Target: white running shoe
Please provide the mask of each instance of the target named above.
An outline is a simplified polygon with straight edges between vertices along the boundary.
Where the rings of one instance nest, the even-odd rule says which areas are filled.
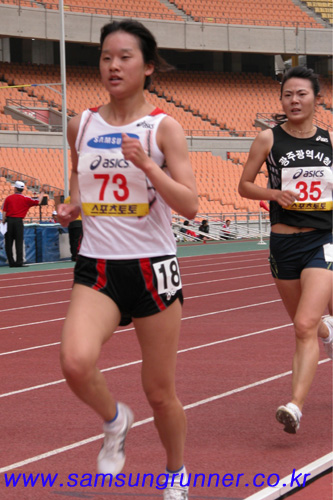
[[[124,422],[122,427],[119,432],[113,433],[110,429],[110,424],[104,423],[103,427],[105,434],[103,445],[99,453],[97,460],[97,469],[98,473],[116,475],[120,473],[124,466],[126,457],[125,454],[125,438],[134,421],[134,415],[131,409],[123,403],[118,403],[118,412],[121,416]]]
[[[163,500],[188,500],[188,490],[189,490],[188,486],[183,486],[183,484],[187,485],[188,479],[187,473],[185,467],[184,467],[180,473],[176,473],[172,474],[167,471],[166,473],[169,474],[168,484],[166,488],[163,493]]]
[[[329,316],[323,320],[323,323],[328,327],[329,333],[329,335],[326,339],[322,338],[322,340],[326,353],[330,359],[333,359],[333,317]]]
[[[299,416],[294,409],[289,407],[289,403],[285,406],[281,406],[277,409],[276,413],[276,417],[277,421],[285,426],[283,430],[288,433],[295,434],[298,429],[299,429],[300,425],[300,421],[301,413]]]

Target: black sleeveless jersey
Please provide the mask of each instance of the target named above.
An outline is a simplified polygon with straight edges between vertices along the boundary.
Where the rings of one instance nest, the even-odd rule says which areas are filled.
[[[272,129],[274,142],[271,150],[266,160],[269,177],[269,187],[273,189],[281,189],[281,176],[282,168],[296,168],[300,170],[303,167],[313,167],[312,176],[316,174],[315,170],[318,169],[328,168],[332,169],[332,145],[328,131],[318,128],[314,136],[310,138],[296,138],[290,135],[283,130],[279,124]],[[289,210],[282,208],[276,201],[270,201],[270,217],[271,225],[278,223],[282,223],[290,226],[303,227],[309,227],[324,230],[332,230],[332,210],[325,211],[315,210]],[[318,177],[323,174],[319,171],[317,173]]]

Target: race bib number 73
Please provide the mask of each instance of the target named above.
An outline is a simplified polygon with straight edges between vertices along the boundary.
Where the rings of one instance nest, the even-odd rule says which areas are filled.
[[[112,217],[127,216],[134,216],[141,217],[149,214],[148,192],[145,174],[138,168],[134,166],[131,162],[127,162],[119,152],[112,151],[112,155],[105,153],[102,155],[91,153],[81,154],[79,160],[79,183],[82,208],[85,215],[92,216],[107,216]]]

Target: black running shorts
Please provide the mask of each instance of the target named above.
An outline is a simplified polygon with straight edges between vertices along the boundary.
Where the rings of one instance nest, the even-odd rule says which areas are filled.
[[[132,321],[132,317],[137,318],[149,316],[164,310],[178,298],[183,303],[182,287],[177,256],[166,256],[128,260],[109,260],[89,258],[79,255],[74,270],[74,283],[87,286],[106,295],[116,303],[121,313],[120,326],[126,326]]]
[[[314,230],[314,231],[285,234],[271,233],[270,240],[270,258],[269,256],[271,270],[273,277],[278,279],[289,280],[299,279],[302,271],[307,268],[319,268],[332,270],[332,233],[326,231]]]

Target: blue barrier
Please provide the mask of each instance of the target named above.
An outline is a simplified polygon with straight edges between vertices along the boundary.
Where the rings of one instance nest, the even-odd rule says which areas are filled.
[[[30,224],[24,226],[24,261],[27,263],[52,262],[70,258],[70,256],[61,256],[59,240],[59,235],[68,234],[68,228],[64,228],[57,224]],[[5,242],[4,237],[0,232],[0,266],[7,265],[7,259],[5,251]]]

